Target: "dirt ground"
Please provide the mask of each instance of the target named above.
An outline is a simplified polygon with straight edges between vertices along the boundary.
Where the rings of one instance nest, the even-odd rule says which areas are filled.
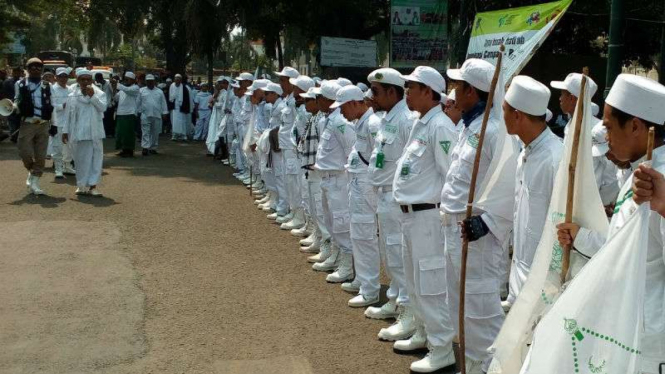
[[[174,143],[162,137],[161,155],[123,159],[114,156],[112,139],[105,142],[106,155],[101,198],[74,196],[74,176],[57,183],[50,169],[40,183],[49,196],[36,197],[25,194],[25,173],[13,143],[0,142],[0,167],[2,178],[0,193],[0,259],[0,373],[278,373],[283,374],[408,373],[409,363],[419,357],[393,354],[391,343],[380,342],[375,334],[390,323],[366,319],[361,310],[345,306],[351,295],[324,281],[326,275],[312,271],[303,254],[298,252],[297,239],[270,222],[252,203],[247,190],[231,176],[232,171],[207,157],[201,143]]]

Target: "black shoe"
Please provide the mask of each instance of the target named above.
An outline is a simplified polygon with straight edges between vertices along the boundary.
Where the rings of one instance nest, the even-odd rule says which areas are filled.
[[[143,149],[142,151],[142,155],[144,156],[148,156],[150,154],[148,149]]]
[[[153,155],[157,155],[159,153],[155,150],[149,150],[149,153]]]

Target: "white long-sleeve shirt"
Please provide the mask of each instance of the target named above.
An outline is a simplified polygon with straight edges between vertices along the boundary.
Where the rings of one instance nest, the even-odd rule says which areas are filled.
[[[371,181],[374,186],[391,186],[394,179],[398,159],[402,156],[404,148],[407,144],[415,118],[413,113],[409,110],[405,99],[397,103],[388,113],[383,116],[369,161],[369,171],[371,175]],[[384,157],[383,168],[377,168],[376,163],[377,155],[383,151]]]
[[[130,86],[127,86],[120,84],[117,85],[118,92],[115,96],[116,101],[118,102],[117,115],[137,115],[138,104],[140,89],[138,85],[134,84]]]
[[[593,162],[594,172],[603,205],[607,206],[615,202],[621,186],[617,179],[617,169],[616,165],[606,158],[604,154],[601,156],[593,157]]]
[[[315,168],[322,171],[344,171],[348,156],[355,141],[355,134],[351,126],[341,114],[340,108],[336,108],[328,117],[321,133],[317,151]]]
[[[393,194],[397,203],[405,205],[428,203],[435,204],[440,201],[442,188],[451,163],[451,157],[450,152],[455,145],[457,138],[453,123],[443,112],[440,105],[436,105],[419,119],[415,120],[406,146],[401,156],[398,160],[393,182]]]
[[[66,114],[66,103],[71,90],[68,86],[63,87],[58,84],[54,84],[51,88],[51,102],[54,108],[53,114],[52,115],[51,124],[56,126],[60,128],[64,125]]]
[[[293,133],[295,124],[296,113],[295,100],[292,93],[282,101],[279,135],[279,140],[280,148],[285,149],[295,150],[297,146]]]
[[[160,118],[164,115],[168,115],[168,109],[165,96],[164,97],[163,91],[157,88],[150,89],[147,87],[142,87],[140,90],[138,106],[142,121],[147,121],[148,118]]]
[[[106,95],[97,87],[92,85],[94,92],[93,96],[83,95],[79,87],[70,93],[67,102],[66,107],[67,113],[62,132],[69,135],[69,140],[73,142],[80,141],[105,139],[105,133],[103,123],[103,114],[107,107]]]
[[[363,159],[369,163],[368,158],[374,147],[374,134],[377,134],[380,122],[369,120],[375,115],[373,109],[369,108],[355,124],[354,127],[356,138],[355,142],[349,155],[346,167],[349,173],[368,173],[369,166],[363,160]]]

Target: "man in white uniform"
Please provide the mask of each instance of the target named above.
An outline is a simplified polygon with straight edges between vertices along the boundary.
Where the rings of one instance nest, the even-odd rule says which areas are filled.
[[[607,130],[610,152],[620,161],[629,161],[635,169],[644,160],[647,150],[648,128],[653,127],[655,131],[655,140],[652,165],[655,170],[661,173],[665,170],[665,148],[662,141],[665,136],[665,111],[662,106],[665,101],[665,87],[647,78],[622,73],[617,78],[605,102],[603,122]],[[644,328],[640,345],[642,353],[642,363],[641,374],[660,374],[665,365],[665,320],[665,219],[659,214],[653,211],[650,216],[646,273],[647,288],[644,298]],[[639,188],[649,188],[648,179],[653,178],[644,172],[649,168],[642,166],[635,174],[640,177],[635,182],[637,194],[634,198],[632,176],[623,184],[609,228],[608,239],[616,234],[627,221],[637,208],[636,201],[644,202],[644,193]],[[579,237],[579,225],[565,230],[559,230],[559,240],[562,245],[573,245],[577,249],[598,244],[591,243],[584,237]],[[660,205],[656,203],[651,208],[660,211]],[[618,273],[623,269],[615,269]],[[661,181],[657,176],[656,181]]]
[[[115,100],[118,104],[116,115],[116,150],[121,150],[117,155],[121,157],[133,157],[136,141],[135,129],[138,120],[137,113],[140,87],[136,83],[135,75],[131,72],[125,72],[125,77],[124,84],[114,84]]]
[[[415,333],[410,339],[397,341],[394,345],[395,350],[408,352],[427,347],[429,351],[426,357],[411,364],[411,372],[431,373],[455,363],[452,343],[455,333],[451,324],[447,299],[446,260],[444,253],[444,239],[439,217],[441,191],[451,163],[450,151],[454,148],[457,137],[454,125],[443,112],[440,103],[440,92],[445,92],[446,83],[441,74],[431,67],[418,66],[410,75],[401,77],[406,81],[406,100],[410,110],[421,114],[413,126],[406,147],[398,161],[393,183],[393,194],[402,212],[402,256],[410,305],[414,312],[417,328]]]
[[[617,166],[611,161],[606,156],[609,150],[609,146],[606,137],[608,133],[601,120],[592,128],[592,150],[594,171],[602,202],[608,211],[613,211],[613,205],[616,200],[621,185],[618,180],[617,176],[618,170]]]
[[[404,81],[398,71],[390,68],[383,68],[371,72],[368,77],[371,86],[372,100],[379,110],[384,111],[369,162],[369,170],[372,184],[377,192],[377,210],[380,254],[390,281],[386,295],[389,301],[381,307],[369,307],[364,314],[369,318],[382,319],[397,317],[396,323],[389,327],[381,329],[378,336],[383,340],[394,341],[409,338],[416,330],[413,317],[413,311],[409,304],[409,296],[407,291],[402,256],[402,233],[400,221],[403,214],[393,195],[393,182],[397,167],[397,161],[401,156],[409,138],[415,117],[408,107],[404,95]]]
[[[502,303],[504,310],[510,309],[527,279],[543,230],[547,215],[547,208],[551,199],[554,181],[562,155],[563,144],[558,137],[549,130],[545,121],[547,106],[550,96],[550,91],[545,85],[527,76],[515,76],[503,102],[504,119],[508,134],[517,135],[524,145],[518,159],[514,215],[513,242],[513,255],[510,274],[508,299]]]
[[[77,170],[76,176],[77,184],[76,195],[82,195],[103,196],[96,186],[101,182],[103,158],[103,141],[105,134],[103,123],[103,114],[107,107],[105,94],[93,84],[91,70],[82,69],[77,72],[77,79],[78,87],[70,93],[67,103],[67,118],[63,127],[63,135],[62,139],[64,143],[72,142],[72,147]]]
[[[565,127],[564,132],[567,135],[577,103],[581,90],[581,83],[583,75],[579,73],[569,73],[564,81],[552,81],[550,84],[551,87],[561,90],[560,98],[559,99],[560,107],[563,113],[568,116],[569,120]],[[590,93],[593,98],[597,90],[597,84],[592,79],[588,77],[586,88]]]
[[[350,235],[354,259],[356,280],[359,284],[359,294],[348,302],[349,307],[364,307],[377,303],[379,299],[380,285],[378,281],[380,268],[376,216],[377,197],[368,174],[369,157],[373,148],[373,135],[378,131],[378,123],[374,123],[377,128],[371,129],[369,120],[374,112],[364,102],[364,95],[361,89],[356,86],[349,85],[340,89],[337,93],[336,102],[332,104],[331,108],[340,108],[342,114],[347,121],[354,122],[355,142],[349,155],[346,167],[350,180],[349,187]]]
[[[211,114],[208,127],[208,133],[206,139],[206,144],[208,151],[207,155],[211,156],[215,156],[215,149],[219,139],[219,124],[223,117],[223,106],[226,96],[228,85],[228,81],[221,75],[217,80],[214,88],[214,92],[211,101]]]
[[[55,173],[55,178],[64,178],[65,171],[76,173],[74,170],[65,170],[71,167],[71,151],[70,146],[62,144],[62,129],[66,118],[66,104],[70,91],[67,83],[70,71],[68,68],[61,67],[56,70],[56,84],[52,86],[52,102],[54,109],[51,123],[58,128],[57,134],[52,137],[53,141],[53,157]],[[65,160],[65,155],[69,156],[67,162]]]
[[[191,111],[193,108],[193,98],[189,89],[182,81],[182,75],[176,74],[174,83],[169,88],[169,100],[173,106],[171,113],[172,133],[172,140],[177,141],[186,141],[189,130],[191,119]]]
[[[141,144],[143,149],[142,152],[144,156],[150,154],[157,154],[157,150],[159,138],[162,128],[162,117],[168,116],[168,109],[165,97],[162,91],[155,87],[155,77],[151,74],[146,75],[146,86],[140,89],[139,102],[139,108],[142,132]]]
[[[466,287],[466,337],[467,373],[479,373],[488,369],[490,358],[488,350],[498,333],[505,317],[501,304],[500,289],[506,278],[507,258],[507,245],[512,227],[512,221],[474,207],[470,220],[465,220],[470,184],[483,118],[487,103],[494,67],[491,63],[478,59],[469,59],[458,69],[449,69],[447,75],[456,82],[456,103],[463,112],[463,127],[460,131],[457,145],[451,149],[452,161],[442,193],[441,201],[445,239],[450,309],[453,326],[458,330],[460,272],[461,268],[462,233],[458,222],[463,221],[469,242]],[[498,155],[497,143],[501,140],[497,137],[498,126],[506,126],[492,111],[489,117],[477,177],[476,192],[486,177],[491,160]],[[505,201],[512,207],[515,201]],[[468,226],[475,230],[466,230]]]

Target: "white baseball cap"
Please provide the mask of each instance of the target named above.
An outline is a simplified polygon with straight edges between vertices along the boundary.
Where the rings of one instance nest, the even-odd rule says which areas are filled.
[[[505,96],[505,101],[513,108],[529,115],[538,116],[546,115],[549,101],[551,94],[550,90],[543,84],[528,76],[522,75],[518,75],[513,78],[509,88]]]
[[[136,79],[136,77],[134,73],[132,72],[125,72],[124,76],[126,77],[124,78],[135,79]]]
[[[246,96],[251,96],[256,90],[261,89],[267,86],[267,84],[271,82],[270,81],[266,79],[257,79],[253,81],[253,82],[250,86],[245,93]]]
[[[297,87],[306,92],[310,89],[309,88],[313,87],[315,84],[313,79],[305,75],[300,75],[296,78],[289,78],[289,83],[293,84],[292,85]]]
[[[429,87],[436,92],[441,93],[446,91],[446,84],[445,80],[441,74],[436,70],[428,66],[418,66],[411,74],[406,76],[402,75],[401,77],[404,81],[408,81],[417,82],[425,85]]]
[[[356,85],[357,87],[361,89],[361,91],[365,92],[369,89],[367,85],[362,82],[358,82]]]
[[[440,93],[440,103],[446,104],[445,103],[447,102],[448,98],[448,96],[444,93]]]
[[[592,129],[592,153],[593,157],[604,156],[609,150],[609,145],[607,139],[606,140],[607,131],[606,127],[603,125],[603,121],[601,119]]]
[[[275,74],[281,77],[297,78],[300,74],[296,69],[286,66],[288,67],[284,67],[282,71]]]
[[[338,91],[342,88],[336,81],[329,81],[322,83],[322,84],[320,88],[321,95],[326,98],[332,100],[336,100],[336,96]]]
[[[657,125],[663,125],[665,122],[665,108],[663,108],[665,101],[665,86],[645,77],[627,74],[620,74],[615,81],[605,101],[608,105],[626,113]]]
[[[336,101],[329,107],[332,109],[338,108],[348,102],[353,101],[364,101],[364,95],[361,89],[353,85],[350,85],[343,87],[338,90],[336,96]]]
[[[376,82],[386,84],[394,85],[399,87],[404,88],[405,82],[401,75],[397,70],[390,68],[382,68],[373,71],[369,74],[367,79],[369,83]]]
[[[146,81],[150,80],[154,81],[155,79],[154,75],[150,74],[148,74],[145,79]]]
[[[90,70],[84,69],[80,69],[76,71],[76,75],[77,77],[86,76],[92,76],[92,71]]]
[[[62,74],[69,75],[71,72],[71,68],[64,67],[60,67],[56,69],[56,76],[58,76]]]
[[[275,83],[269,82],[265,87],[261,88],[260,89],[266,92],[272,92],[276,93],[281,96],[283,93],[281,86]]]
[[[353,85],[353,83],[348,79],[341,77],[337,79],[337,83],[342,87],[348,86],[349,85]]]
[[[557,89],[564,90],[568,91],[574,96],[579,98],[581,91],[581,85],[583,74],[577,73],[571,73],[567,75],[564,81],[551,81],[550,86]],[[588,77],[586,88],[590,93],[593,98],[598,88],[597,84],[589,77]]]
[[[472,86],[484,92],[489,92],[495,69],[494,65],[484,60],[472,58],[465,61],[460,69],[447,69],[447,76],[453,80],[466,82]]]
[[[448,96],[448,99],[454,101],[456,101],[456,89],[453,89]]]
[[[301,93],[299,94],[302,98],[311,99],[315,99],[318,94],[320,94],[319,92],[317,95],[317,91],[321,91],[315,87],[310,87],[305,93]]]
[[[240,74],[239,75],[236,79],[236,81],[253,81],[254,79],[254,78],[253,74],[246,72],[244,72]]]

